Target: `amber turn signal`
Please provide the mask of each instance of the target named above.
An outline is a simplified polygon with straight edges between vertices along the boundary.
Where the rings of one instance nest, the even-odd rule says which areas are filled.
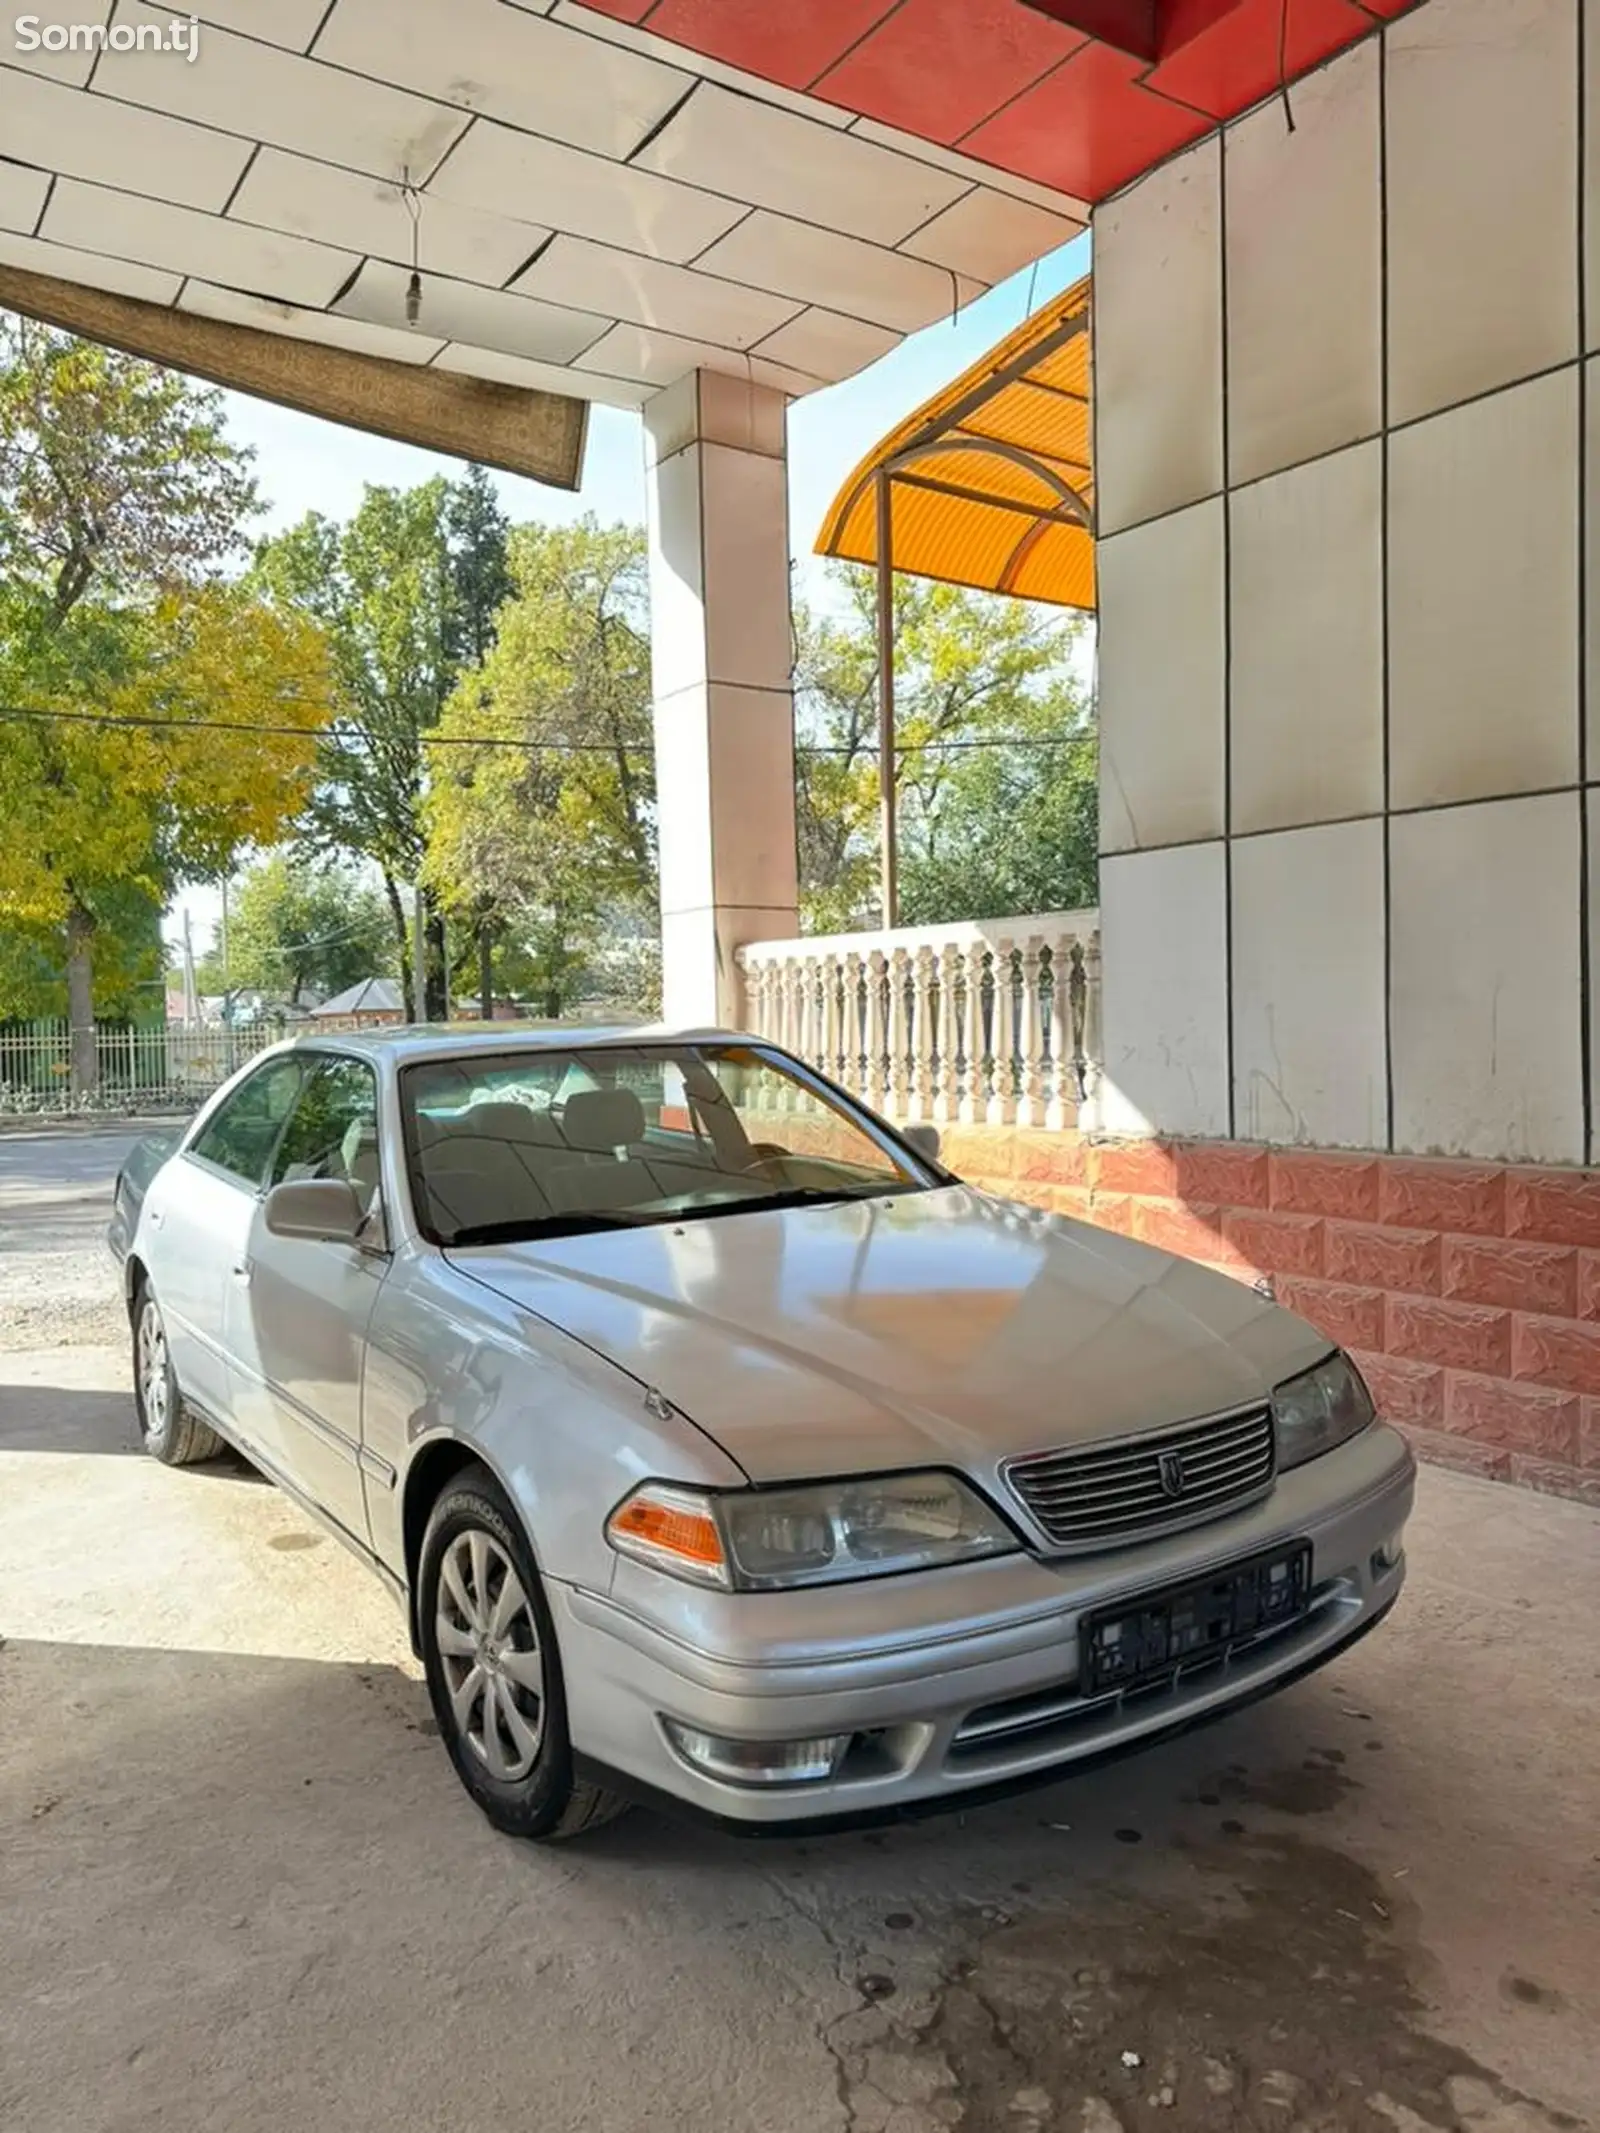
[[[705,1500],[692,1492],[657,1484],[644,1484],[620,1504],[606,1523],[607,1540],[620,1552],[707,1584],[728,1588],[731,1582],[720,1530]]]

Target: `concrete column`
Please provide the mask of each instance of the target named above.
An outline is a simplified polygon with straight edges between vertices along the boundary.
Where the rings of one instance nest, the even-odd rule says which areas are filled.
[[[748,940],[792,937],[798,926],[784,395],[716,372],[699,372],[657,395],[645,408],[655,745],[658,783],[665,1018],[681,1024],[739,1023],[742,991],[734,950]]]

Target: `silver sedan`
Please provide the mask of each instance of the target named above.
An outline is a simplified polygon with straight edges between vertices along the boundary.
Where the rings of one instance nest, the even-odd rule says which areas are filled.
[[[733,1032],[521,1032],[385,1031],[277,1047],[219,1092],[175,1145],[141,1148],[119,1178],[111,1241],[124,1266],[142,1439],[157,1459],[182,1465],[232,1444],[356,1552],[405,1607],[444,1741],[463,1784],[497,1828],[531,1837],[569,1837],[642,1797],[740,1829],[786,1830],[926,1810],[1039,1780],[1212,1718],[1320,1666],[1379,1620],[1399,1595],[1415,1468],[1347,1358],[1263,1293],[1141,1244],[969,1189],[941,1167],[930,1128],[897,1133],[793,1058]]]

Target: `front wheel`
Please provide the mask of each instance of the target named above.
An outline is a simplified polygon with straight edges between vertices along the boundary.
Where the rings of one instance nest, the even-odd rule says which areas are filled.
[[[222,1448],[221,1439],[194,1415],[182,1399],[172,1361],[163,1318],[152,1288],[145,1284],[137,1295],[134,1316],[134,1382],[136,1411],[144,1450],[171,1467],[192,1464],[215,1457]]]
[[[493,1825],[507,1834],[550,1841],[573,1837],[614,1818],[628,1803],[574,1777],[561,1671],[552,1619],[528,1545],[506,1497],[488,1472],[474,1467],[454,1480],[435,1506],[424,1538],[419,1568],[418,1623],[430,1699],[443,1738],[461,1782]]]

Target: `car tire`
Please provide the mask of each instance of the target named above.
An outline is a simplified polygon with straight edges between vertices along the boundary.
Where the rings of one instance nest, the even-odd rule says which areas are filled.
[[[214,1458],[224,1449],[222,1439],[195,1415],[183,1398],[173,1366],[163,1318],[152,1288],[142,1282],[135,1296],[133,1312],[133,1365],[135,1405],[142,1445],[149,1454],[168,1466],[186,1466]]]
[[[430,1698],[442,1738],[462,1784],[491,1823],[505,1834],[546,1842],[570,1839],[602,1825],[626,1810],[627,1800],[575,1777],[555,1627],[530,1548],[504,1492],[486,1470],[475,1466],[456,1476],[435,1504],[423,1539],[418,1570],[417,1623]]]

